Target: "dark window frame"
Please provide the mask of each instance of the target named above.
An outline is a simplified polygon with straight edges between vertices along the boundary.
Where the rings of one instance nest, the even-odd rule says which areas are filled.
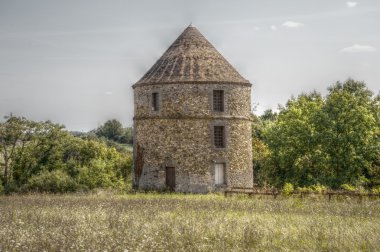
[[[159,93],[157,92],[153,92],[152,95],[152,101],[151,103],[152,107],[152,111],[159,111],[160,107],[159,104],[160,106],[159,101]]]
[[[226,129],[224,125],[214,125],[213,128],[213,137],[214,147],[217,148],[225,148],[226,146]]]
[[[212,101],[213,101],[212,105],[213,107],[213,111],[216,112],[224,112],[225,110],[225,94],[224,90],[213,90]]]

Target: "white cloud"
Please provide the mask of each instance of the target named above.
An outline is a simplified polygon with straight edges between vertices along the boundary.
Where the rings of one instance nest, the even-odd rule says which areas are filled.
[[[277,30],[277,26],[273,25],[270,26],[272,27],[270,27],[272,31],[276,31]]]
[[[377,51],[377,48],[374,47],[369,45],[363,45],[355,44],[352,46],[346,47],[340,50],[340,52],[348,53],[352,53],[369,52],[373,52]]]
[[[347,7],[349,8],[353,8],[357,6],[359,4],[356,2],[355,2],[350,1],[346,2]]]
[[[287,21],[283,23],[282,26],[289,28],[299,28],[304,26],[304,24],[297,22],[291,21]]]
[[[112,95],[114,93],[112,91],[108,91],[104,93],[107,95]]]

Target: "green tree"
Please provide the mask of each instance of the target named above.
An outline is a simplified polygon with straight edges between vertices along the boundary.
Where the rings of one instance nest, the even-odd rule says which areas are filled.
[[[100,137],[104,137],[108,139],[116,142],[120,142],[122,139],[125,133],[122,125],[118,120],[114,119],[113,119],[105,122],[104,125],[100,126],[96,131],[96,134]]]
[[[272,179],[272,183],[278,186],[282,186],[285,181],[290,182],[296,185],[305,185],[317,183],[322,178],[327,167],[324,167],[323,156],[321,152],[321,147],[318,141],[319,135],[315,128],[317,127],[315,120],[318,116],[323,105],[323,100],[321,95],[316,92],[308,94],[302,94],[297,98],[293,98],[287,102],[286,106],[281,108],[276,122],[264,132],[264,138],[272,154],[271,163],[272,161],[272,169],[270,172]]]
[[[288,101],[285,107],[280,108],[280,113],[271,124],[261,124],[254,133],[261,132],[263,142],[269,149],[270,162],[265,163],[261,170],[265,170],[270,182],[277,186],[282,186],[286,181],[298,186],[310,185],[320,183],[337,189],[343,184],[348,184],[360,186],[374,186],[380,184],[380,97],[373,94],[364,83],[349,79],[343,83],[338,82],[328,89],[329,94],[324,98],[316,92],[301,95]],[[265,118],[272,118],[269,112]],[[260,150],[259,145],[255,148]]]
[[[2,163],[3,172],[0,181],[6,178],[5,187],[6,192],[21,190],[30,190],[58,192],[93,189],[99,187],[105,187],[122,188],[129,183],[132,164],[132,153],[123,149],[117,150],[113,147],[109,147],[106,142],[92,137],[87,138],[77,137],[65,130],[63,126],[49,122],[35,122],[12,116],[5,122],[1,124],[1,155],[6,157]]]
[[[271,110],[266,110],[262,116],[252,115],[252,152],[253,170],[254,184],[260,186],[264,186],[268,184],[272,181],[270,172],[274,169],[271,165],[271,151],[263,138],[263,132],[274,123],[278,115]]]
[[[30,120],[27,130],[30,134],[28,141],[26,141],[14,151],[14,158],[12,166],[13,171],[12,176],[18,187],[26,183],[31,176],[38,173],[43,170],[51,171],[65,167],[65,161],[60,158],[63,150],[59,147],[69,142],[68,136],[71,135],[66,131],[63,130],[63,125],[55,124],[49,121],[43,122],[31,122]]]
[[[131,144],[133,144],[133,128],[131,127],[126,127],[128,128],[124,128],[124,132],[122,137],[121,140],[122,143]]]
[[[360,184],[371,179],[371,173],[378,168],[377,159],[378,161],[380,151],[379,104],[377,99],[364,83],[349,79],[343,83],[338,82],[329,88],[329,93],[326,99],[323,109],[323,114],[319,123],[320,127],[318,130],[322,132],[321,138],[323,150],[327,157],[328,165],[334,173],[333,175],[334,179],[333,183],[336,188],[345,183]]]
[[[272,122],[276,120],[278,116],[278,114],[271,109],[268,109],[264,111],[264,112],[260,117],[261,120],[266,121],[270,121]]]
[[[3,170],[2,177],[4,182],[3,183],[7,186],[12,179],[12,163],[15,159],[16,149],[20,148],[22,150],[27,142],[30,141],[32,134],[34,131],[34,125],[29,121],[24,118],[20,117],[16,117],[12,115],[5,117],[6,121],[0,124],[0,162],[2,158],[2,162],[0,164]]]

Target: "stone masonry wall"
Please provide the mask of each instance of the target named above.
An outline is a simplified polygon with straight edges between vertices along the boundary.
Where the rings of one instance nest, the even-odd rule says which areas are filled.
[[[251,90],[250,86],[241,85],[221,84],[150,84],[151,85],[138,86],[134,89],[135,93],[135,118],[161,116],[159,117],[178,116],[200,116],[204,117],[217,116],[230,116],[241,117],[246,119],[250,119],[251,106],[250,102]],[[225,111],[222,113],[216,113],[212,111],[212,89],[225,90]],[[160,110],[158,113],[151,110],[151,94],[154,92],[160,92]]]
[[[176,167],[176,191],[203,193],[218,190],[224,190],[230,187],[252,187],[252,156],[250,106],[250,87],[245,85],[213,84],[154,84],[156,85],[135,86],[135,115],[134,130],[135,148],[134,152],[136,165],[136,159],[140,159],[142,166],[141,175],[137,182],[140,188],[165,188],[165,167]],[[212,141],[214,125],[224,125],[226,130],[226,148],[215,148]],[[225,91],[225,112],[212,112],[212,93],[214,89]],[[226,163],[226,185],[215,187],[214,174],[214,165],[217,161]],[[151,98],[153,92],[159,92],[160,108],[158,112],[151,109]],[[138,158],[136,155],[136,149],[138,145],[140,149]]]

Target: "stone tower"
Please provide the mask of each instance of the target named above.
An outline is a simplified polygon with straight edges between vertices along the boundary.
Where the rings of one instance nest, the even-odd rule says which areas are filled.
[[[134,184],[141,189],[169,189],[182,192],[206,193],[212,191],[222,191],[237,187],[252,188],[253,184],[251,130],[251,84],[241,76],[195,27],[188,26],[184,31],[145,75],[133,86],[134,95]]]

